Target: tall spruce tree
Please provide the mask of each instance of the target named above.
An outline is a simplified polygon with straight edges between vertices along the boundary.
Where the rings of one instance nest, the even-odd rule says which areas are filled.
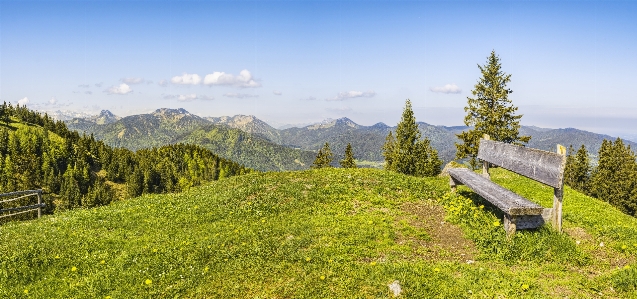
[[[487,64],[483,66],[478,65],[482,75],[472,91],[473,98],[467,97],[468,103],[464,110],[467,114],[464,119],[465,125],[473,128],[456,135],[463,143],[456,143],[457,150],[456,158],[460,159],[469,157],[471,166],[475,169],[478,164],[476,157],[478,152],[479,140],[484,134],[488,134],[492,140],[521,145],[530,140],[531,136],[519,136],[520,120],[523,115],[514,115],[518,108],[512,105],[508,97],[512,90],[507,88],[511,75],[501,71],[501,64],[499,58],[493,50],[487,60]]]
[[[341,167],[346,168],[357,168],[353,155],[352,147],[350,143],[348,143],[348,144],[345,151],[345,155],[344,159],[340,161],[340,163]]]
[[[395,136],[390,132],[383,147],[383,154],[385,158],[385,169],[409,175],[420,176],[431,176],[439,174],[442,162],[438,157],[437,151],[431,146],[428,138],[421,139],[421,134],[415,119],[410,100],[407,100],[405,106],[401,119],[397,127]]]
[[[322,168],[331,167],[331,163],[333,158],[333,155],[331,151],[328,143],[326,142],[322,148],[319,151],[311,167],[311,168],[315,169]]]

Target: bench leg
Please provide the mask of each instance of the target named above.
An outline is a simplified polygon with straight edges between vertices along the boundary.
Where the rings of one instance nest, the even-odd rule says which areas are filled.
[[[449,185],[450,183],[451,192],[455,193],[456,191],[456,187],[459,183],[454,179],[450,175],[450,181]]]
[[[516,231],[516,225],[517,219],[513,216],[506,214],[505,213],[503,221],[504,223],[504,228],[506,232],[507,236],[507,238],[512,238],[514,235]]]

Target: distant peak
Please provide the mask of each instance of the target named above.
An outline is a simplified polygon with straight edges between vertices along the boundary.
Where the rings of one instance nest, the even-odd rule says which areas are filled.
[[[330,118],[329,118],[322,121],[313,125],[308,126],[308,129],[323,129],[332,127],[337,126],[348,126],[353,128],[357,128],[360,127],[360,126],[348,118],[347,117],[343,117],[335,120]]]
[[[158,114],[162,115],[169,114],[190,114],[188,111],[183,108],[174,109],[168,108],[159,108],[161,109],[157,109],[153,114]]]
[[[388,128],[389,126],[382,122],[379,122],[375,124],[371,127],[378,128]]]
[[[113,117],[115,116],[111,111],[107,110],[102,110],[99,115],[100,116]]]

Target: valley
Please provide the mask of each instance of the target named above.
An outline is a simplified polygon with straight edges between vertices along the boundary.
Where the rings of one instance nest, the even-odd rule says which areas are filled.
[[[115,147],[124,147],[132,150],[178,143],[190,143],[200,145],[224,157],[261,171],[279,171],[308,169],[320,147],[327,141],[335,154],[334,165],[340,160],[348,143],[352,145],[355,157],[362,166],[381,167],[383,162],[382,147],[389,132],[397,129],[381,122],[371,126],[360,125],[347,118],[333,119],[303,127],[296,127],[277,129],[254,116],[241,115],[216,117],[200,117],[190,113],[184,109],[173,109],[161,108],[152,113],[128,116],[121,118],[106,110],[99,115],[86,118],[74,118],[65,122],[69,128],[87,134],[93,134],[95,138]],[[550,129],[531,126],[521,126],[520,135],[528,135],[532,137],[526,146],[554,152],[556,144],[578,147],[584,144],[594,162],[603,139],[614,140],[611,136],[589,132],[572,128],[560,129]],[[457,137],[455,135],[468,128],[464,126],[437,126],[418,121],[419,132],[429,139],[445,164],[455,158]],[[637,147],[637,143],[625,141],[628,146]]]

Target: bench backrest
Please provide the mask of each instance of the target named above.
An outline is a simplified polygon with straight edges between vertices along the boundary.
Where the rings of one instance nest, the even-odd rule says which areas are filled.
[[[566,163],[566,156],[561,154],[509,144],[490,140],[481,139],[477,158],[488,162],[553,187],[561,190],[563,182],[563,175]]]

